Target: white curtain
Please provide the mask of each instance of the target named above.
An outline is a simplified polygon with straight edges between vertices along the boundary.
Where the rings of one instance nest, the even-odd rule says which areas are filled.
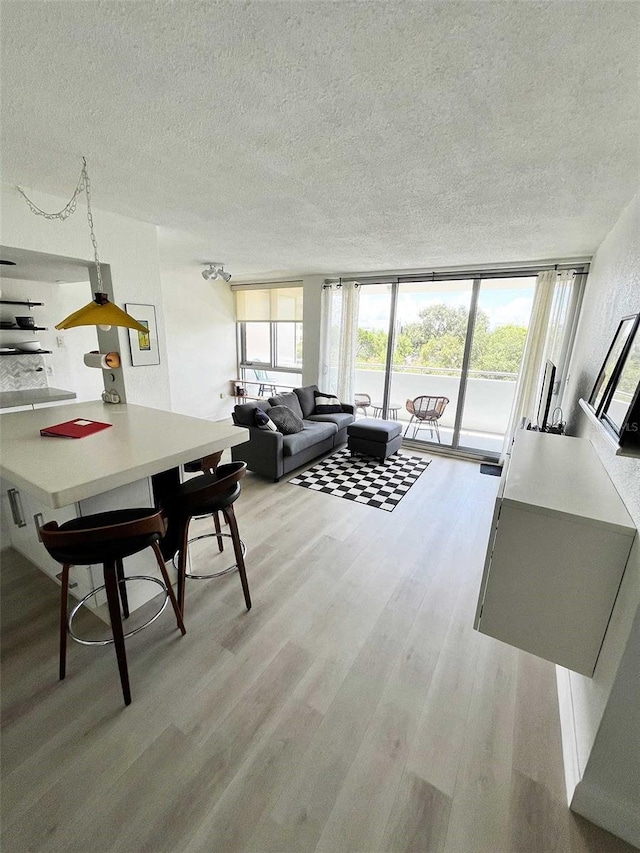
[[[343,403],[354,403],[355,365],[357,346],[358,312],[360,287],[355,281],[347,281],[338,286],[325,287],[323,291],[322,309],[320,384],[321,390],[336,394]]]
[[[548,325],[548,332],[546,346],[543,360],[549,359],[559,368],[563,368],[566,357],[572,316],[571,309],[574,294],[575,270],[568,270],[560,273],[556,279],[553,300]]]
[[[540,272],[537,278],[532,310],[519,376],[502,450],[501,459],[507,453],[512,443],[515,432],[521,425],[523,418],[533,419],[536,404],[540,374],[548,348],[548,342],[555,338],[555,333],[550,327],[553,305],[559,306],[555,298],[558,277],[555,270]],[[556,318],[556,329],[561,320],[559,309]]]

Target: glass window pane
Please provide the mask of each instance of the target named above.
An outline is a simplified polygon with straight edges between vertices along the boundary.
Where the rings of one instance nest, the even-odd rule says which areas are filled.
[[[359,407],[356,413],[371,417],[375,410],[375,406],[382,408],[385,379],[392,286],[387,284],[361,286],[359,298],[355,385],[354,389]]]
[[[269,322],[249,322],[245,324],[245,351],[244,356],[245,362],[257,362],[271,365],[270,328]]]
[[[278,367],[285,367],[302,369],[302,323],[275,323],[276,333],[276,358],[275,362]]]
[[[399,287],[396,320],[396,336],[393,358],[390,406],[393,407],[392,417],[411,424],[406,437],[448,445],[452,444],[473,283],[472,279],[446,282],[401,283]]]
[[[511,410],[533,303],[536,281],[534,277],[482,279],[477,308],[459,443],[462,447],[494,453],[500,453]]]

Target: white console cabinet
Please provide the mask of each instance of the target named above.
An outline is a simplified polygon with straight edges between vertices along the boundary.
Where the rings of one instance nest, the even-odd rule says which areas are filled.
[[[520,431],[505,464],[496,501],[474,627],[488,635],[587,676],[592,676],[636,532],[634,524],[589,440],[528,431]]]

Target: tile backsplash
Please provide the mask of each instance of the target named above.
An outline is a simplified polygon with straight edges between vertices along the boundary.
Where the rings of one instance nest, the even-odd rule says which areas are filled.
[[[34,354],[26,354],[22,355],[0,356],[0,391],[12,391],[44,388],[48,385],[44,359],[42,355]]]

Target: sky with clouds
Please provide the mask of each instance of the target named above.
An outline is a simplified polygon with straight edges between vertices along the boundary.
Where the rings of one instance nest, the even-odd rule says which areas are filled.
[[[495,285],[491,282],[482,282],[478,307],[488,314],[491,329],[510,324],[527,326],[532,309],[535,281],[531,279],[498,280]],[[445,304],[452,307],[464,306],[468,309],[471,299],[471,282],[465,282],[452,287],[450,282],[441,289],[436,290],[440,285],[425,284],[423,292],[419,292],[415,285],[410,285],[411,292],[405,292],[401,284],[398,302],[397,317],[401,325],[417,322],[420,310],[435,304]],[[379,292],[383,288],[362,286],[360,298],[358,324],[361,328],[389,330],[390,292]]]

